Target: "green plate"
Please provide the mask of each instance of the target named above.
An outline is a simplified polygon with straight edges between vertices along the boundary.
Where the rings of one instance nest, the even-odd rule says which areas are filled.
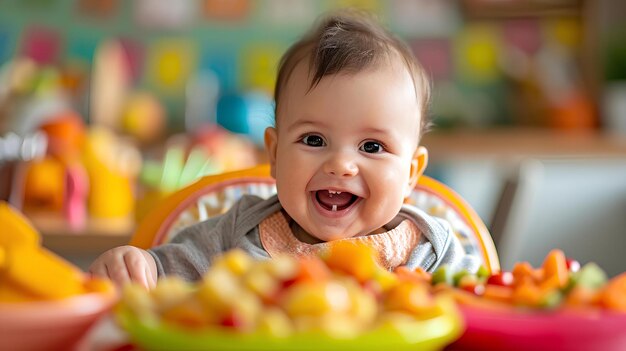
[[[143,350],[205,350],[234,351],[253,350],[257,351],[306,350],[370,351],[389,350],[397,351],[406,350],[439,350],[458,338],[464,329],[463,320],[455,305],[450,301],[442,301],[441,306],[444,313],[431,319],[404,324],[402,331],[396,328],[382,327],[352,339],[337,339],[318,332],[296,334],[286,338],[278,338],[262,333],[244,334],[217,329],[207,329],[195,332],[181,329],[158,321],[142,321],[129,310],[123,307],[118,308],[116,312],[117,321],[128,334],[133,342]]]

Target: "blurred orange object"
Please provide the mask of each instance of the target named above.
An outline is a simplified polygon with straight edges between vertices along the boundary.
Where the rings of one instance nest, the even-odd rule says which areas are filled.
[[[43,123],[39,128],[45,132],[48,137],[48,153],[57,157],[66,163],[73,160],[77,159],[85,140],[86,130],[85,124],[80,116],[73,111],[68,110]]]
[[[50,211],[58,213],[62,211],[64,202],[65,182],[65,166],[58,159],[48,156],[41,160],[31,162],[27,167],[25,173],[23,191],[23,209],[29,211],[34,210]]]
[[[569,94],[557,104],[551,107],[551,125],[555,128],[565,130],[591,130],[597,127],[597,120],[593,105],[589,98],[581,92],[576,92]]]

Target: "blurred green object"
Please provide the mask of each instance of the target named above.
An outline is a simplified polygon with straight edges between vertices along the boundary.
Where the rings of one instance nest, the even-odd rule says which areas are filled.
[[[187,156],[182,146],[173,146],[168,148],[162,161],[145,161],[140,176],[141,182],[164,193],[168,193],[185,186],[191,183],[202,176],[219,172],[220,168],[216,166],[207,153],[200,147],[196,147],[191,150]]]

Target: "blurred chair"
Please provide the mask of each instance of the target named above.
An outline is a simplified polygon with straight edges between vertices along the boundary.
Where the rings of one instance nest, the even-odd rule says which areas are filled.
[[[269,165],[262,165],[250,169],[203,177],[198,181],[172,194],[154,208],[140,223],[132,239],[130,244],[142,248],[147,248],[167,242],[183,228],[192,224],[223,213],[244,194],[253,194],[266,199],[276,193],[275,180],[271,178]],[[494,244],[484,223],[470,206],[457,194],[445,185],[427,176],[422,176],[407,201],[433,215],[448,220],[467,253],[481,257],[485,266],[492,271],[499,271],[499,261]]]
[[[491,231],[497,247],[503,269],[511,269],[515,262],[528,261],[534,266],[539,266],[551,248],[561,248],[566,255],[583,263],[595,261],[612,276],[622,272],[626,269],[626,256],[624,252],[626,245],[626,173],[626,158],[553,158],[524,160],[506,183],[492,222]]]

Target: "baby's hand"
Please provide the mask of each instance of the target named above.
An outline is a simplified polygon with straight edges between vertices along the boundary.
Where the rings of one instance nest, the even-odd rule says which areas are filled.
[[[149,289],[153,288],[156,284],[157,276],[156,264],[153,257],[146,251],[133,246],[121,246],[109,250],[105,252],[94,261],[89,268],[89,272],[93,275],[109,278],[119,287],[129,282],[137,283]]]

